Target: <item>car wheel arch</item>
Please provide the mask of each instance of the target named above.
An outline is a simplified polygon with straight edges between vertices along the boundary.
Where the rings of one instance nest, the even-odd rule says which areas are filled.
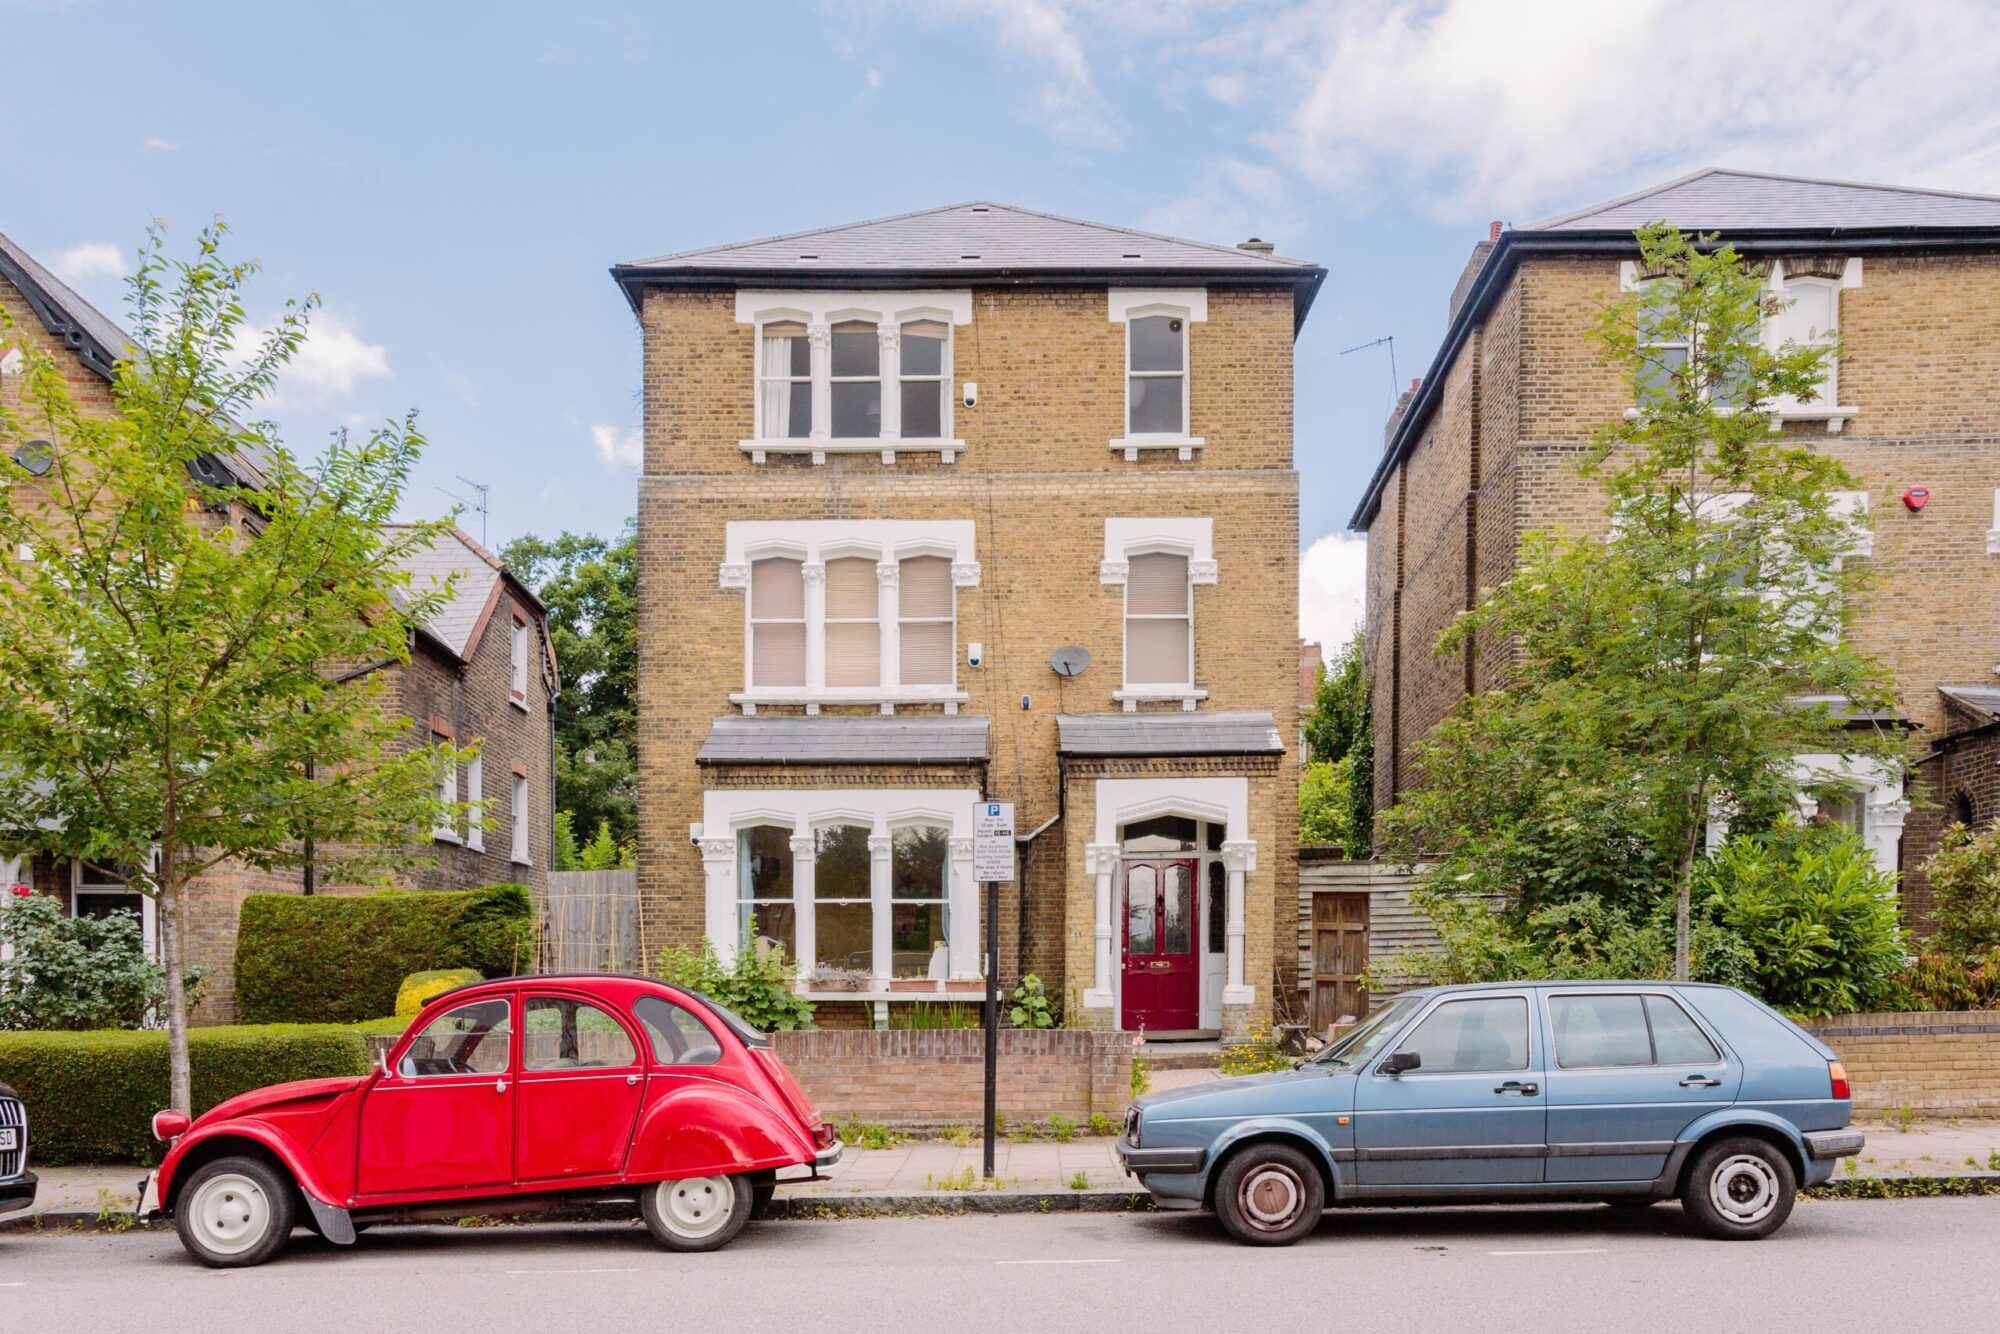
[[[1674,1187],[1676,1194],[1686,1188],[1695,1163],[1709,1145],[1726,1138],[1753,1138],[1766,1142],[1783,1154],[1800,1182],[1805,1180],[1808,1162],[1801,1142],[1782,1125],[1759,1118],[1704,1122],[1696,1136],[1684,1142],[1685,1150],[1680,1156]]]
[[[265,1142],[248,1135],[224,1132],[208,1136],[190,1146],[175,1164],[167,1194],[161,1201],[162,1210],[172,1214],[188,1183],[203,1166],[215,1160],[231,1157],[250,1157],[265,1162],[303,1194],[303,1187],[291,1165]]]
[[[1212,1152],[1203,1187],[1203,1208],[1214,1210],[1216,1184],[1226,1163],[1239,1154],[1260,1145],[1279,1144],[1302,1151],[1318,1169],[1325,1189],[1325,1198],[1330,1205],[1338,1197],[1337,1176],[1327,1147],[1308,1131],[1296,1126],[1265,1126],[1247,1130],[1218,1144]]]

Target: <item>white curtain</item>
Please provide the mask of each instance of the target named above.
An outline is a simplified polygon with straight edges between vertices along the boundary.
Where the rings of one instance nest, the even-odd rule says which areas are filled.
[[[791,383],[789,379],[791,360],[790,338],[785,336],[767,337],[763,341],[763,368],[766,377],[763,382],[763,436],[768,439],[783,439],[790,436]]]

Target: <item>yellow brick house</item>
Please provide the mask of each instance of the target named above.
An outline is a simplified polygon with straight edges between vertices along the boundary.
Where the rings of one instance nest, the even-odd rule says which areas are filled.
[[[784,947],[826,1023],[885,1023],[890,1005],[977,991],[984,958],[982,888],[971,877],[972,819],[982,798],[1017,803],[1017,880],[999,888],[1001,980],[1036,973],[1078,1024],[1187,1037],[1243,1034],[1293,987],[1296,884],[1297,508],[1292,449],[1292,343],[1325,273],[1260,243],[1205,245],[988,203],[969,204],[624,264],[613,269],[644,335],[644,466],[639,488],[641,936],[646,953],[708,937],[727,954],[752,937]]]

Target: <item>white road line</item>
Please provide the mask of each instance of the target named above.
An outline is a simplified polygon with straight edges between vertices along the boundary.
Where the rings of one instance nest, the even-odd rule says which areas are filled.
[[[0,1288],[9,1288],[26,1286],[25,1281],[11,1281],[7,1282],[0,1282]]]
[[[504,1271],[509,1276],[526,1276],[580,1274],[620,1274],[642,1272],[636,1266],[626,1268],[571,1268],[520,1270]]]
[[[1532,1256],[1549,1255],[1554,1256],[1604,1253],[1606,1248],[1570,1248],[1566,1249],[1522,1250],[1494,1250],[1486,1253],[1493,1256]]]
[[[1008,1266],[1015,1265],[1077,1265],[1118,1263],[1123,1260],[1119,1256],[1110,1258],[1040,1259],[1006,1260],[995,1261],[996,1265]]]

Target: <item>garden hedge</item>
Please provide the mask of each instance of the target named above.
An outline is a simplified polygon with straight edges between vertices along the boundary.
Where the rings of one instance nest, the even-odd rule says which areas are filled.
[[[12,1086],[24,1101],[29,1121],[32,1157],[37,1164],[157,1162],[162,1147],[151,1138],[150,1117],[168,1102],[167,1038],[163,1030],[93,1030],[79,1031],[0,1032],[0,1081]],[[368,1035],[403,1031],[397,1020],[376,1020],[366,1024],[226,1026],[192,1029],[189,1038],[194,1111],[198,1114],[239,1093],[290,1080],[361,1074],[368,1070]]]
[[[466,968],[488,977],[508,976],[528,969],[533,938],[533,909],[528,889],[505,883],[470,891],[384,891],[359,895],[252,895],[243,900],[235,958],[238,1017],[245,1023],[353,1023],[394,1012],[400,982],[414,972]]]

